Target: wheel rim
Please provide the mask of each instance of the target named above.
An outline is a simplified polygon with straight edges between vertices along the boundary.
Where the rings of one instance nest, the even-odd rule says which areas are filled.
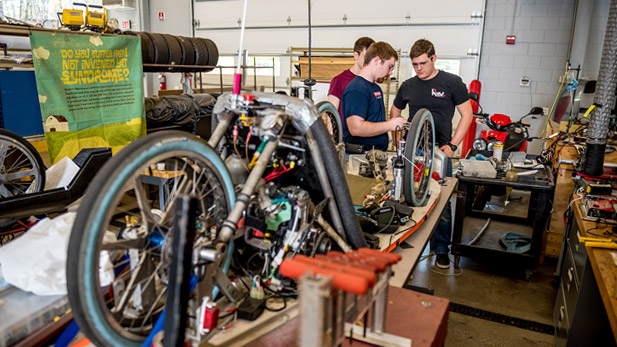
[[[99,233],[99,246],[95,256],[96,268],[103,269],[95,279],[95,291],[98,295],[98,302],[105,319],[117,334],[132,341],[142,341],[150,331],[165,303],[168,262],[170,257],[169,251],[174,209],[175,196],[182,193],[187,193],[200,201],[196,224],[198,236],[203,246],[212,243],[216,236],[211,230],[221,225],[230,210],[226,195],[224,182],[211,163],[187,153],[176,151],[162,154],[145,162],[124,182],[123,188],[114,195],[112,199],[115,210],[109,209],[102,230],[108,231]],[[160,191],[148,191],[148,182],[153,183],[148,179],[156,176],[170,176],[168,189],[169,193],[161,207]],[[157,164],[165,165],[165,172],[172,172],[172,175],[162,175],[157,168]]]
[[[36,192],[42,190],[42,171],[44,170],[37,161],[33,153],[21,143],[10,138],[0,135],[0,198],[6,198]]]
[[[416,206],[422,206],[427,198],[433,167],[435,139],[433,119],[431,113],[425,109],[421,109],[415,115],[410,126],[407,136],[405,152],[406,159],[405,168],[405,198],[408,204]]]

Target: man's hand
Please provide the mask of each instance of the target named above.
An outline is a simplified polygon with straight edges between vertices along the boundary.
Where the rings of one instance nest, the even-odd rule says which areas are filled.
[[[393,117],[387,122],[391,125],[390,130],[392,131],[396,130],[397,127],[401,128],[405,127],[408,123],[404,118],[400,117]]]
[[[444,145],[440,147],[440,150],[443,151],[446,156],[451,158],[452,156],[453,158],[454,153],[450,147],[449,145]]]

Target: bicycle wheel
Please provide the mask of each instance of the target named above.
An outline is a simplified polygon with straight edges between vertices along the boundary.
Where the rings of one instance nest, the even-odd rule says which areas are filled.
[[[426,109],[420,109],[414,116],[411,122],[406,139],[405,156],[408,160],[405,163],[403,191],[404,189],[405,200],[408,205],[421,206],[425,203],[433,169],[435,138],[435,134],[433,118],[430,112]]]
[[[332,137],[335,144],[342,143],[343,141],[343,134],[340,116],[337,109],[335,108],[333,104],[327,101],[321,101],[316,106],[320,115]]]
[[[181,131],[163,131],[146,136],[132,143],[110,160],[100,171],[89,186],[78,212],[69,243],[67,266],[67,282],[69,301],[79,326],[93,343],[100,346],[138,346],[144,341],[164,307],[170,254],[171,228],[173,224],[175,196],[184,192],[198,198],[200,204],[196,216],[197,241],[201,246],[215,243],[217,231],[227,216],[235,199],[231,179],[223,162],[205,141]],[[232,257],[229,250],[226,258]]]
[[[0,199],[36,192],[43,191],[45,184],[45,167],[39,153],[30,143],[20,136],[4,129],[0,129]]]

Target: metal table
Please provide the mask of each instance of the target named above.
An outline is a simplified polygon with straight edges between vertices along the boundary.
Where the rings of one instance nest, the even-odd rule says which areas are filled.
[[[540,256],[543,234],[550,216],[554,191],[554,183],[549,170],[545,167],[535,174],[528,176],[520,176],[516,182],[508,182],[502,176],[492,179],[488,178],[466,177],[459,173],[457,177],[459,181],[453,233],[451,253],[456,257],[454,263],[457,268],[461,256],[475,256],[523,266],[525,271],[525,277],[527,281]],[[528,205],[526,216],[515,216],[504,213],[487,212],[486,209],[474,209],[473,206],[480,187],[492,193],[509,186],[516,191],[526,192],[525,201],[528,197]],[[531,247],[529,251],[521,254],[507,251],[499,244],[499,235],[494,235],[500,231],[511,232],[531,236]],[[468,244],[470,239],[479,231],[490,216],[492,223],[482,236],[482,241],[472,245]]]

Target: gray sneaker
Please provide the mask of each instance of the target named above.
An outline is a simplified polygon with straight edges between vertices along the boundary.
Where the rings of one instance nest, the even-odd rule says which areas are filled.
[[[442,269],[448,269],[450,266],[450,259],[448,255],[449,254],[437,254],[436,257],[436,266]]]

